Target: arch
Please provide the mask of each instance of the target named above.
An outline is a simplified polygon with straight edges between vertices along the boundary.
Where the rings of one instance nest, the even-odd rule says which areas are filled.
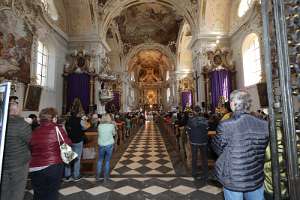
[[[100,36],[104,44],[108,44],[106,42],[106,33],[108,30],[109,26],[115,17],[119,16],[123,10],[135,5],[146,3],[156,3],[165,6],[170,7],[175,10],[179,11],[179,14],[183,16],[184,18],[189,24],[193,31],[194,31],[194,27],[196,27],[196,23],[191,13],[187,8],[184,3],[181,3],[184,1],[178,1],[174,0],[164,1],[153,2],[153,0],[141,0],[143,1],[129,0],[123,1],[121,2],[117,0],[113,0],[109,2],[105,4],[106,5],[102,8],[103,14],[101,24],[99,27]]]
[[[238,8],[238,14],[237,12],[238,17],[243,17],[248,11],[251,7],[253,3],[253,0],[240,0],[240,2]]]
[[[171,50],[163,45],[156,43],[155,44],[151,43],[146,43],[137,46],[130,50],[130,51],[126,57],[124,64],[125,62],[126,71],[129,71],[131,66],[129,66],[130,60],[141,51],[146,50],[156,50],[160,51],[160,52],[168,57],[170,62],[171,66],[170,66],[172,70],[174,70],[176,61],[175,55],[171,52]]]
[[[245,87],[250,86],[256,84],[260,82],[262,77],[261,56],[260,44],[258,35],[255,33],[251,33],[247,35],[243,41],[242,46],[242,57],[243,61],[244,81],[244,85]]]
[[[192,37],[189,36],[191,30],[189,24],[185,21],[182,25],[180,30],[177,43],[178,45],[177,51],[176,70],[180,70],[180,68],[178,68],[182,65],[180,65],[184,56],[186,60],[185,60],[189,66],[192,70],[193,65],[192,60],[192,51],[193,50],[189,49],[190,43],[192,41]]]

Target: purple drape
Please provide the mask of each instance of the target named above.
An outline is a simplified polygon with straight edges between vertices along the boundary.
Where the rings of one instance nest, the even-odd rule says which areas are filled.
[[[229,100],[229,96],[232,90],[231,77],[231,72],[225,69],[221,69],[223,70],[217,70],[213,71],[210,73],[211,89],[212,108],[213,112],[218,105],[218,103],[220,96],[224,96],[225,97],[225,101],[228,101]]]
[[[192,106],[192,95],[191,91],[184,91],[186,92],[182,92],[182,108],[184,112],[185,109],[187,104],[189,103],[190,106]]]
[[[68,111],[70,111],[72,104],[75,98],[79,98],[82,104],[83,108],[86,113],[88,113],[89,109],[90,98],[89,94],[90,90],[90,86],[89,82],[90,80],[90,76],[87,74],[81,73],[83,74],[78,74],[74,73],[69,75],[67,81],[68,81],[67,100],[67,107]]]

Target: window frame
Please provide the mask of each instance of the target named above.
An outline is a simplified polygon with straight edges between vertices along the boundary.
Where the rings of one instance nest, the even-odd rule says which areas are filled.
[[[36,66],[36,71],[35,76],[36,74],[36,80],[37,84],[43,87],[46,87],[47,85],[48,78],[49,60],[49,50],[48,46],[44,43],[42,41],[38,40],[37,43],[37,48],[36,55],[37,59]],[[41,60],[38,58],[41,57]]]
[[[261,82],[262,80],[262,60],[260,39],[258,34],[254,33],[251,33],[247,34],[242,43],[242,61],[244,80],[244,87],[250,87],[255,85]],[[250,66],[255,66],[255,68],[254,68]]]

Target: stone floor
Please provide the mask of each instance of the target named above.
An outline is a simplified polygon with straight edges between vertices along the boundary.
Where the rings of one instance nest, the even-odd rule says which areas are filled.
[[[195,180],[187,175],[190,174],[181,160],[177,153],[168,142],[167,137],[159,131],[158,127],[152,122],[147,122],[145,126],[132,138],[125,147],[118,149],[113,158],[112,163],[111,181],[107,183],[99,182],[95,182],[94,177],[86,177],[77,182],[63,183],[60,192],[60,200],[92,200],[96,199],[107,200],[116,200],[120,199],[125,200],[184,200],[222,200],[222,189],[214,182],[210,182],[207,186],[200,180]],[[32,199],[32,192],[29,181],[24,200],[28,200]]]

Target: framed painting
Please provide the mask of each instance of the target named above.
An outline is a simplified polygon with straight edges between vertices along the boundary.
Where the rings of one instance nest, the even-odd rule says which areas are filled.
[[[26,111],[39,111],[39,108],[42,91],[42,87],[37,85],[33,85],[29,84],[27,87],[24,100],[23,110]]]

